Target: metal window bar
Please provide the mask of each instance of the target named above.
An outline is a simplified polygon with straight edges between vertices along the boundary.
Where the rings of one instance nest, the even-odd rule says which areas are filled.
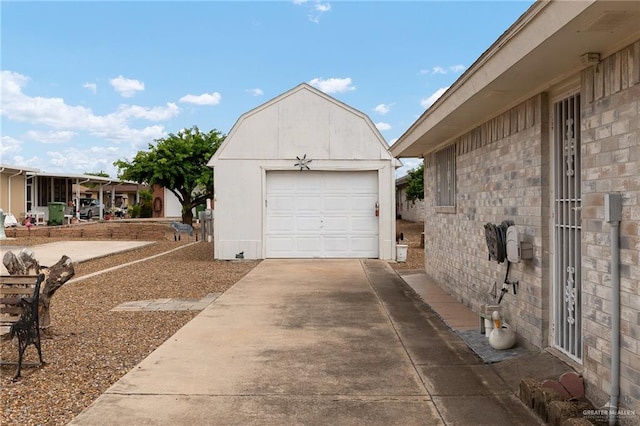
[[[580,209],[581,205],[580,154],[580,102],[579,95],[575,95],[554,104],[555,178],[555,250],[554,314],[554,343],[560,349],[578,360],[582,358],[581,307],[581,276],[580,272],[581,252],[581,238]]]
[[[456,173],[455,164],[455,144],[439,151],[435,154],[436,166],[436,201],[438,206],[455,206],[455,177]]]

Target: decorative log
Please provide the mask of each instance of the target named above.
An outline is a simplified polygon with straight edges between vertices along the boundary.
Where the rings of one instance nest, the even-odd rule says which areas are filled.
[[[69,257],[64,255],[57,263],[52,266],[47,268],[43,271],[45,275],[45,284],[40,297],[40,309],[39,313],[40,321],[40,327],[44,328],[49,326],[51,321],[50,316],[50,308],[51,300],[56,291],[65,283],[71,279],[75,274],[73,263]]]
[[[29,275],[29,271],[33,268],[37,276],[40,271],[40,267],[39,262],[35,259],[35,255],[33,251],[24,247],[16,256],[12,251],[8,251],[3,257],[3,263],[10,275]]]
[[[51,323],[50,312],[51,299],[58,289],[75,275],[75,271],[72,260],[66,255],[63,255],[57,263],[50,267],[41,266],[35,258],[33,251],[26,249],[22,249],[17,256],[9,250],[3,257],[3,262],[10,275],[29,275],[30,269],[35,269],[37,275],[41,272],[45,274],[45,278],[44,285],[41,289],[41,295],[39,301],[39,316],[40,328],[48,327]]]

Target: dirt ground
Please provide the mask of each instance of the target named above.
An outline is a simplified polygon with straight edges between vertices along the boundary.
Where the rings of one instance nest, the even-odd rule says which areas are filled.
[[[403,263],[392,263],[392,267],[395,269],[424,269],[424,250],[421,246],[421,237],[424,230],[424,222],[411,222],[402,220],[398,220],[396,223],[397,234],[402,233],[403,237],[402,243],[408,245],[407,261]]]
[[[201,298],[210,293],[224,292],[257,265],[260,261],[213,261],[213,243],[186,241],[174,241],[173,232],[169,229],[164,238],[152,245],[128,252],[93,260],[75,265],[75,278],[174,249],[179,249],[168,254],[62,286],[53,297],[51,307],[52,325],[45,331],[42,341],[43,356],[46,364],[40,367],[24,367],[21,380],[12,382],[16,365],[3,365],[0,370],[0,425],[63,425],[69,422],[108,388],[197,314],[192,311],[165,312],[111,311],[114,307],[125,302],[164,298]],[[403,232],[404,241],[409,247],[406,263],[391,263],[395,269],[418,269],[423,267],[424,259],[420,245],[421,223],[398,221],[398,233]],[[17,361],[17,340],[0,342],[0,355],[3,362]],[[34,245],[57,241],[53,238],[12,239],[9,245]],[[25,362],[37,362],[37,355],[32,345],[25,353]]]

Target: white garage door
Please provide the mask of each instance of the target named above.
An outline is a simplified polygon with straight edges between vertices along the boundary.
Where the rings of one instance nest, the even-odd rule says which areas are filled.
[[[356,172],[286,171],[269,171],[267,175],[266,236],[266,258],[378,258],[378,218],[375,214],[375,205],[378,200],[378,176],[376,171]]]

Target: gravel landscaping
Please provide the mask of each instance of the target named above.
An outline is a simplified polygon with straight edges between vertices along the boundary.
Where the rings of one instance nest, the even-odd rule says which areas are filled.
[[[173,233],[168,233],[164,239],[142,248],[93,260],[75,265],[75,278],[175,249],[168,254],[64,285],[54,296],[51,307],[52,325],[47,329],[42,341],[43,357],[46,363],[43,367],[23,367],[22,378],[16,382],[11,381],[16,369],[14,365],[3,365],[1,369],[0,425],[63,425],[69,422],[108,388],[196,315],[197,311],[111,311],[118,305],[127,302],[165,298],[200,299],[211,293],[222,293],[257,265],[259,261],[213,261],[213,244],[205,242],[173,241]],[[400,221],[397,229],[404,231],[405,243],[409,245],[407,263],[392,263],[393,268],[421,269],[424,263],[422,251],[419,246],[422,225]],[[17,361],[17,339],[0,343],[0,354],[3,361]],[[56,241],[52,237],[10,240],[10,246],[41,244]],[[32,345],[25,353],[25,362],[37,362],[36,349]]]

